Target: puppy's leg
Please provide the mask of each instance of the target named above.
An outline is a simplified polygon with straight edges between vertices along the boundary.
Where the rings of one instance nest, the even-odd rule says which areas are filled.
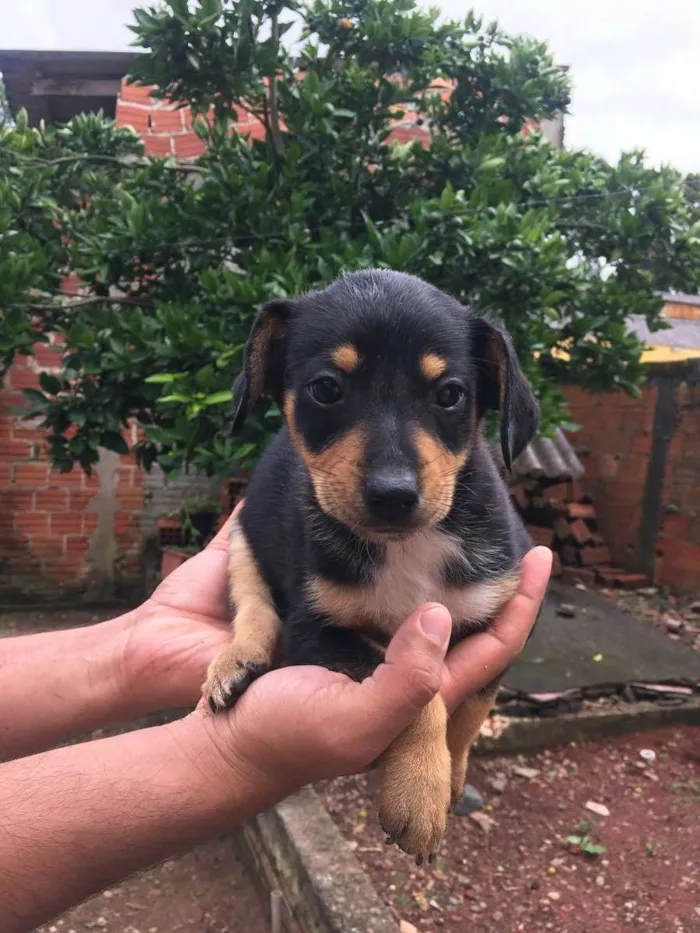
[[[450,801],[450,757],[447,744],[447,714],[442,698],[436,697],[420,712],[412,724],[396,739],[379,760],[380,788],[380,824],[389,841],[396,842],[403,851],[415,856],[418,865],[425,859],[433,857],[445,832],[447,815]]]
[[[214,659],[210,665],[202,693],[213,712],[231,706],[253,680],[271,669],[281,630],[281,624],[273,604],[270,592],[259,571],[253,554],[238,520],[234,520],[229,547],[229,583],[231,602],[235,609],[232,640]]]
[[[471,746],[479,734],[481,726],[493,707],[498,690],[498,684],[494,684],[464,701],[449,718],[447,729],[448,746],[451,758],[451,797],[452,805],[461,796],[466,780],[469,753]]]

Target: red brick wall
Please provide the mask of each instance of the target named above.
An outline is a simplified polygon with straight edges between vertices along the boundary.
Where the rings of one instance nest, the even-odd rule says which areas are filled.
[[[639,569],[642,514],[654,429],[654,416],[658,399],[657,383],[651,381],[643,388],[641,399],[633,399],[621,393],[593,395],[575,387],[566,390],[573,419],[582,429],[569,437],[578,449],[586,471],[584,483],[595,498],[598,519],[616,565]],[[672,433],[667,449],[659,530],[654,545],[654,581],[684,591],[700,591],[700,388],[679,381],[677,391],[678,412],[675,424],[667,427]]]
[[[683,590],[700,592],[700,386],[684,384],[678,388],[678,407],[675,431],[670,443],[664,477],[664,492],[662,522],[656,550],[657,575],[666,583]]]
[[[39,370],[55,370],[60,360],[60,348],[37,345],[34,358],[21,357],[15,362],[0,393],[0,597],[19,597],[32,601],[56,594],[57,590],[86,591],[96,596],[110,595],[114,585],[133,585],[138,581],[141,540],[140,523],[143,506],[143,475],[128,458],[114,456],[89,478],[77,467],[69,474],[52,473],[45,456],[43,433],[32,423],[26,421],[15,411],[26,406],[21,389],[37,387]]]

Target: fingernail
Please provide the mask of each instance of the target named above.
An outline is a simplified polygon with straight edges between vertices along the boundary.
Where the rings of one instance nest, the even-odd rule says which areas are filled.
[[[434,605],[425,609],[421,615],[420,620],[420,626],[425,635],[431,640],[442,647],[448,642],[451,632],[451,618],[446,608],[440,605]]]

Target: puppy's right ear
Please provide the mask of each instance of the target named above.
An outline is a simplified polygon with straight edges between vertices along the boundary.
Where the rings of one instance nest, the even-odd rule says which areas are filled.
[[[280,404],[282,399],[289,323],[295,308],[294,302],[286,300],[272,300],[262,307],[252,327],[244,352],[244,368],[233,384],[233,412],[232,433],[237,434],[242,427],[250,409],[263,394],[267,394]]]

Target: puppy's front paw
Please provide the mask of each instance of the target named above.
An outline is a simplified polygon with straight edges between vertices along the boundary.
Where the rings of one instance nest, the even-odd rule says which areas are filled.
[[[271,661],[261,654],[252,653],[248,655],[242,653],[232,644],[221,651],[209,666],[207,679],[202,688],[202,693],[213,713],[231,707],[253,681],[271,669]]]
[[[446,829],[447,815],[450,803],[450,766],[449,755],[446,749],[444,754],[431,762],[390,762],[381,775],[379,820],[382,830],[387,834],[387,844],[395,843],[405,852],[414,856],[419,866],[426,859],[433,860]]]

